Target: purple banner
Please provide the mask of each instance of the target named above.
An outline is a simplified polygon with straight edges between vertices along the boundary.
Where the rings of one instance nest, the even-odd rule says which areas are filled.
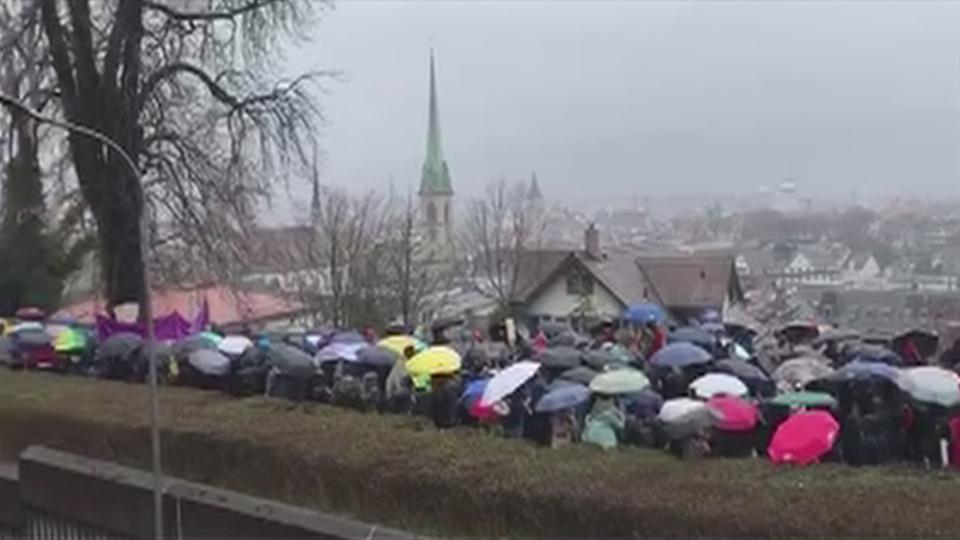
[[[209,325],[209,306],[205,299],[201,309],[197,314],[193,321],[188,320],[176,311],[168,315],[154,319],[154,327],[156,339],[161,340],[179,340],[202,331]],[[123,323],[103,315],[97,314],[96,319],[96,328],[98,339],[102,341],[115,334],[125,332],[134,333],[146,337],[146,326],[142,323]]]

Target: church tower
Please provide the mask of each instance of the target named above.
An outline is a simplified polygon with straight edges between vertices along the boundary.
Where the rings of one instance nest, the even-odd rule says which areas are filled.
[[[426,154],[422,168],[419,194],[426,238],[436,259],[448,259],[452,254],[453,232],[452,225],[453,211],[452,204],[453,192],[448,167],[443,155],[442,148],[437,96],[435,66],[433,51],[430,52],[430,73],[428,127]]]

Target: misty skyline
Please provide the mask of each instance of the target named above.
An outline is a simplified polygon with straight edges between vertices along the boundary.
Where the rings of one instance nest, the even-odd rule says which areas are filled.
[[[313,43],[287,53],[290,74],[309,69],[340,70],[343,78],[328,82],[321,100],[328,122],[321,135],[325,159],[320,181],[353,188],[387,190],[391,177],[398,192],[417,188],[425,146],[427,119],[428,58],[431,43],[436,50],[440,115],[444,148],[456,194],[462,199],[474,195],[492,178],[525,179],[536,169],[544,193],[554,201],[627,202],[629,197],[736,193],[751,194],[791,177],[803,195],[840,198],[852,194],[960,197],[960,4],[953,2],[742,3],[564,2],[362,2],[339,2],[312,30]],[[293,185],[294,196],[309,192],[305,185]]]

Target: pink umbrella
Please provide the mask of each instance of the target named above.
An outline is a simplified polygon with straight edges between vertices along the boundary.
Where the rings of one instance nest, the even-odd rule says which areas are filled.
[[[809,411],[795,414],[782,423],[777,429],[768,449],[768,455],[775,464],[790,463],[804,465],[812,463],[831,450],[839,431],[839,425],[833,417],[826,411]]]
[[[751,431],[758,424],[759,414],[757,408],[751,403],[737,397],[719,396],[711,399],[707,402],[707,407],[711,409],[716,419],[715,426],[720,430],[734,432]]]

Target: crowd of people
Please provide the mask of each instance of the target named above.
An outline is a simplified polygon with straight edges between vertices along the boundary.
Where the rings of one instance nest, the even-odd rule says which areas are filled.
[[[855,333],[798,322],[767,332],[706,318],[678,328],[653,312],[614,321],[600,321],[581,334],[566,325],[545,323],[526,330],[509,321],[481,329],[469,329],[460,321],[438,321],[419,334],[398,326],[387,328],[380,337],[373,330],[223,335],[214,329],[151,348],[136,334],[120,333],[98,340],[77,326],[25,320],[7,327],[0,343],[0,360],[12,368],[43,369],[118,380],[144,381],[151,355],[158,360],[163,382],[224,391],[237,396],[263,395],[294,400],[313,400],[369,412],[428,416],[440,429],[469,424],[497,436],[527,440],[551,448],[580,442],[608,449],[623,445],[663,448],[681,458],[765,456],[777,463],[807,464],[822,461],[840,461],[858,465],[909,461],[930,466],[960,463],[960,377],[955,372],[960,341],[940,352],[938,335],[917,330],[880,342],[863,339]]]

